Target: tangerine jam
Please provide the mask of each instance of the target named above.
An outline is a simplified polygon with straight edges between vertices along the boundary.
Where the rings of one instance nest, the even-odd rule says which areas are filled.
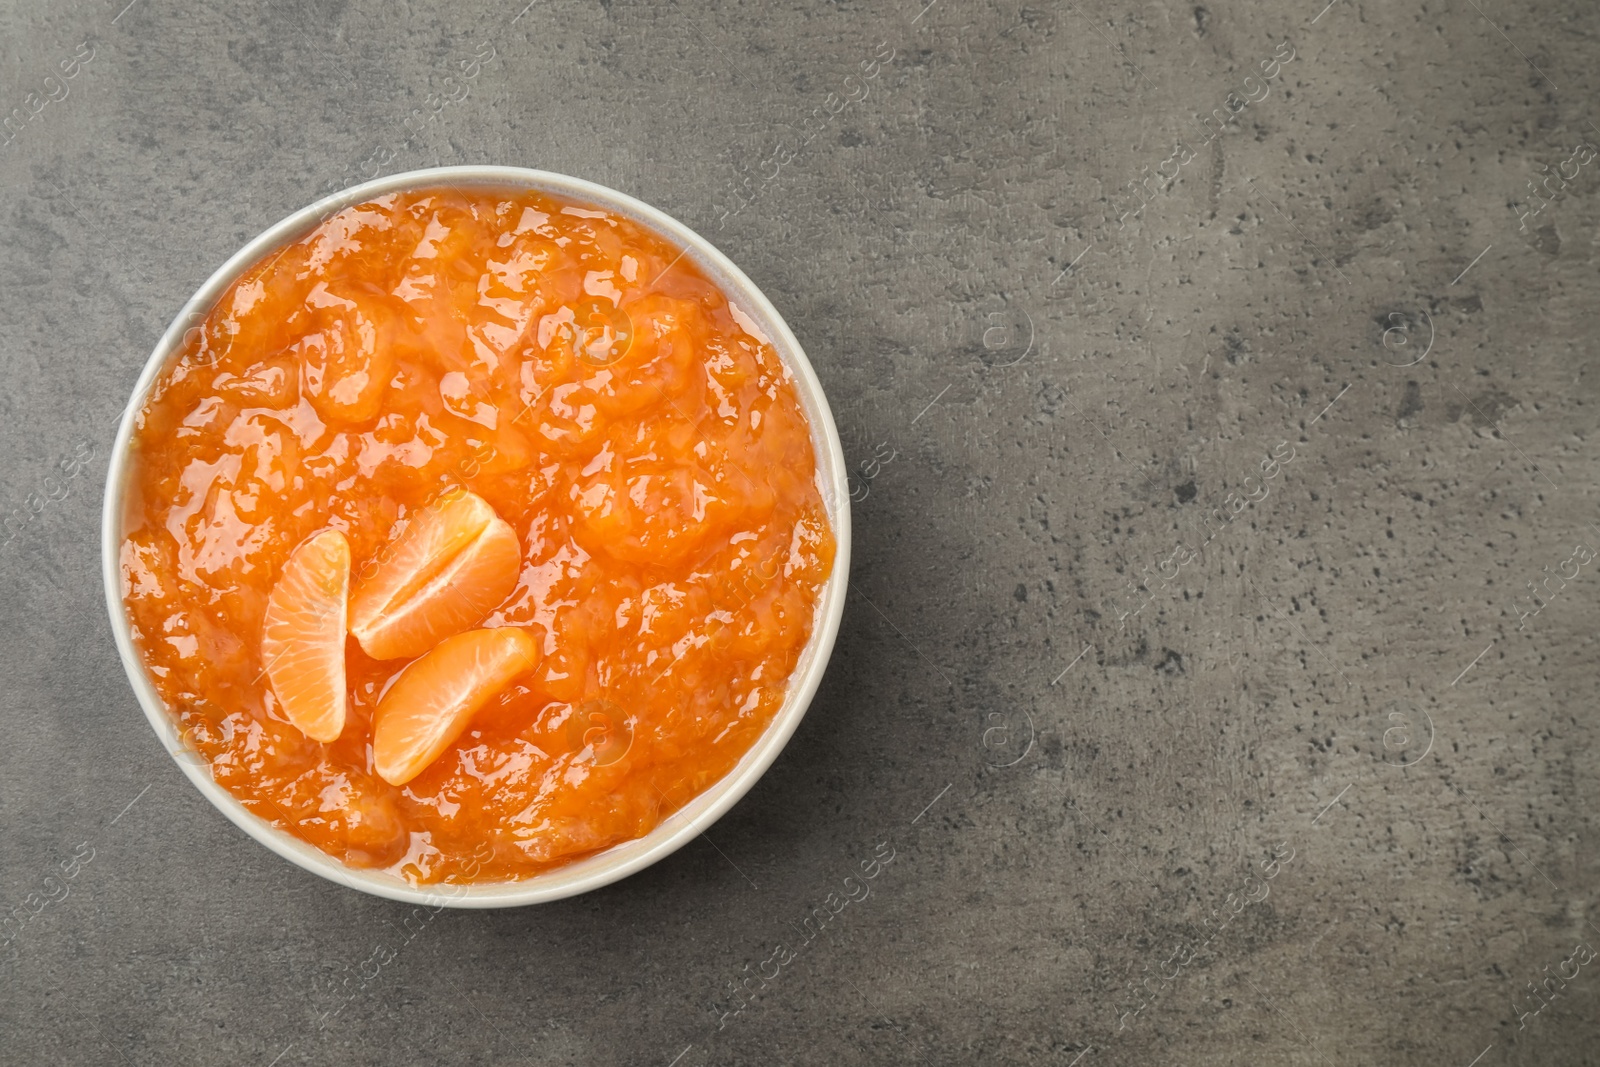
[[[220,784],[258,816],[352,866],[384,869],[411,883],[518,880],[644,834],[730,771],[779,711],[834,561],[835,542],[818,483],[811,433],[788,371],[759,327],[668,240],[616,213],[535,192],[437,189],[391,194],[341,211],[244,272],[182,343],[135,418],[120,569],[135,645],[182,733]]]

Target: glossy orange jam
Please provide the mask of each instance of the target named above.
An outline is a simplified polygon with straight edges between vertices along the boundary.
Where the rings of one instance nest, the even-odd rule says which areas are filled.
[[[442,189],[392,195],[345,210],[248,271],[189,336],[139,414],[120,572],[136,641],[158,689],[220,784],[261,817],[353,866],[387,869],[412,883],[514,880],[641,835],[729,771],[778,711],[833,563],[835,543],[818,487],[809,428],[786,369],[755,323],[664,239],[617,215],[534,193]],[[335,741],[312,741],[289,722],[268,681],[261,645],[267,600],[296,547],[330,529],[347,537],[353,584],[370,571],[405,520],[458,485],[486,500],[521,541],[517,587],[477,627],[522,627],[537,643],[540,661],[479,710],[456,741],[406,785],[394,787],[374,772],[373,709],[412,659],[370,659],[354,637],[344,640],[348,714]]]

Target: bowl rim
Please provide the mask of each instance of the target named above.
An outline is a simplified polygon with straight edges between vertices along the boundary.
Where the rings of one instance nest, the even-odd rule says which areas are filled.
[[[775,760],[798,726],[820,684],[838,633],[847,594],[851,540],[850,498],[844,452],[824,390],[799,341],[767,297],[731,260],[702,236],[664,212],[620,191],[560,173],[510,166],[468,165],[419,169],[380,177],[330,194],[286,216],[241,247],[199,287],[158,340],[121,415],[110,456],[102,513],[102,576],[113,637],[126,674],[151,727],[189,780],[211,804],[245,833],[295,865],[341,885],[387,899],[429,906],[477,909],[518,906],[553,901],[603,887],[656,863],[704,832],[748,792]],[[764,331],[788,372],[810,425],[819,484],[836,540],[835,562],[816,604],[812,634],[790,677],[784,703],[760,737],[727,774],[645,835],[565,865],[518,881],[414,886],[382,871],[353,868],[255,815],[210,776],[209,762],[187,745],[146,671],[131,638],[131,622],[121,597],[120,558],[135,416],[188,330],[203,320],[230,284],[267,254],[299,238],[339,210],[392,192],[441,188],[496,188],[543,192],[610,209],[672,241]]]

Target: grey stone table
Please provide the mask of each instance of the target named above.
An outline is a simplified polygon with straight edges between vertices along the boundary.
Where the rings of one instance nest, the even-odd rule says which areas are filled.
[[[0,293],[4,369],[0,795],[0,1060],[7,1064],[804,1064],[1447,1065],[1600,1063],[1595,728],[1600,528],[1595,335],[1600,247],[1600,12],[1588,0],[1119,0],[751,3],[8,0],[0,14]],[[321,193],[378,173],[465,161],[533,166],[579,175],[645,198],[711,237],[765,289],[802,339],[831,395],[855,474],[856,563],[841,640],[817,702],[779,763],[708,836],[625,883],[547,907],[427,917],[306,875],[244,837],[190,787],[142,719],[111,644],[98,574],[98,511],[115,420],[156,337],[197,284],[247,239]],[[866,896],[832,912],[846,873],[889,854]],[[819,904],[832,916],[810,942],[798,930]]]

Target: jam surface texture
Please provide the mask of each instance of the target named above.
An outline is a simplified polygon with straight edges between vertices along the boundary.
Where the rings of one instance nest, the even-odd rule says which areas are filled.
[[[183,343],[136,418],[120,573],[136,646],[187,742],[210,763],[213,777],[257,815],[352,866],[385,869],[410,883],[516,880],[644,834],[728,772],[771,722],[806,643],[836,548],[817,480],[810,430],[787,371],[757,325],[667,240],[611,212],[533,192],[437,189],[395,194],[345,209],[245,272]],[[430,701],[467,723],[432,761]],[[404,755],[374,758],[374,714],[392,691],[384,744]]]

